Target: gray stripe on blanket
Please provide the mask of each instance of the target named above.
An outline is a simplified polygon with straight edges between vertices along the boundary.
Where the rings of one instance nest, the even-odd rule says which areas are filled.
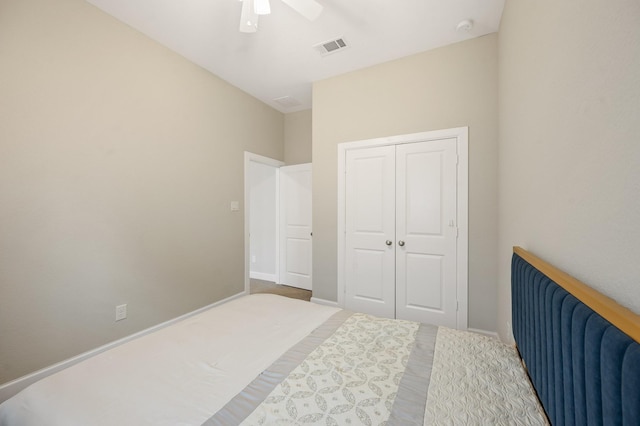
[[[203,424],[209,426],[213,425],[226,426],[239,424],[256,409],[273,390],[278,385],[312,352],[336,331],[353,313],[345,310],[340,310],[298,343],[291,348],[255,379],[237,395]]]
[[[410,354],[406,369],[400,382],[397,394],[386,426],[405,425],[424,425],[425,409],[434,355],[435,345],[438,327],[421,323],[417,333],[415,345]]]

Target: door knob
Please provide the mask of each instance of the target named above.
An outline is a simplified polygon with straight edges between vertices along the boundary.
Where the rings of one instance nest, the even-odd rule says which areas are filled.
[[[390,240],[386,240],[386,244],[387,246],[391,246],[392,245],[392,241]]]
[[[405,245],[405,242],[401,240],[399,242],[398,240],[398,245],[402,247],[403,246]]]

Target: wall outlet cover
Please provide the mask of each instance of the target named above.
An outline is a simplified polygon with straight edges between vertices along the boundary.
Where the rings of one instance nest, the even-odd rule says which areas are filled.
[[[127,315],[127,304],[123,304],[121,305],[117,305],[116,308],[116,316],[115,320],[118,321],[125,319],[126,319]]]

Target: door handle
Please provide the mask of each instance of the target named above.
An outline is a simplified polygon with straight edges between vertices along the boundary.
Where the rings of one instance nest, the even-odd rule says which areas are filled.
[[[398,241],[398,245],[402,247],[403,245],[404,247],[405,243],[403,240],[399,240],[401,241]]]
[[[392,245],[392,241],[390,240],[386,240],[386,244],[387,246],[391,246]]]

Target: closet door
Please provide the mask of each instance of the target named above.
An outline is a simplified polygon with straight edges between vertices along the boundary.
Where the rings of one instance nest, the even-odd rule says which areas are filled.
[[[404,319],[446,326],[456,328],[457,297],[456,292],[456,250],[457,236],[456,213],[456,172],[457,156],[456,139],[441,140],[398,145],[396,152],[397,166],[396,171],[396,318]]]
[[[347,201],[345,215],[345,276],[347,284],[345,290],[345,307],[350,310],[364,312],[383,317],[395,318],[395,146],[382,147],[350,150],[346,154],[345,196]]]

